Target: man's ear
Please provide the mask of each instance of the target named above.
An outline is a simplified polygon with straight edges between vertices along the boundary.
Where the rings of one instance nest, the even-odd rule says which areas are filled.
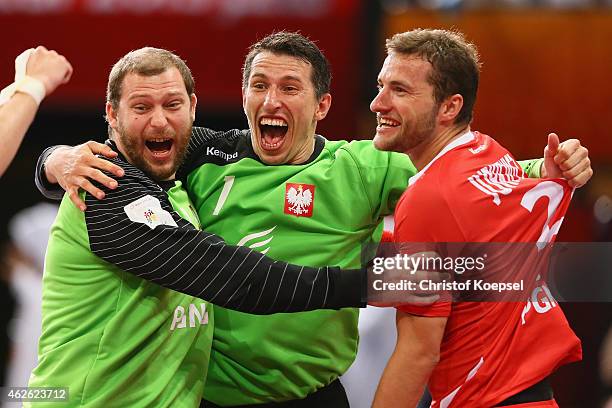
[[[105,107],[106,113],[106,117],[110,128],[111,128],[116,131],[117,123],[117,117],[116,112],[113,108],[111,103],[107,102]]]
[[[331,94],[327,93],[326,92],[319,100],[318,107],[317,105],[317,110],[315,112],[315,121],[319,121],[325,118],[331,106],[332,98]]]
[[[190,110],[192,121],[195,121],[196,112],[197,100],[195,93],[192,93],[190,99]]]
[[[442,102],[439,111],[439,118],[440,122],[445,123],[453,123],[460,112],[463,106],[463,98],[461,94],[454,94]]]
[[[246,115],[246,90],[243,86],[242,89],[242,100],[243,110]]]

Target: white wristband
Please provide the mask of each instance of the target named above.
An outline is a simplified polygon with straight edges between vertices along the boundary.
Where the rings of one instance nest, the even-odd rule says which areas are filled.
[[[34,49],[28,49],[20,54],[15,60],[15,82],[0,91],[0,106],[7,102],[15,92],[23,92],[32,96],[38,105],[46,95],[46,91],[43,83],[35,78],[29,77],[26,74],[26,67],[30,56]]]
[[[16,82],[15,92],[21,92],[26,93],[33,97],[38,106],[44,98],[46,94],[46,90],[44,84],[39,80],[28,76],[24,76],[20,81]]]

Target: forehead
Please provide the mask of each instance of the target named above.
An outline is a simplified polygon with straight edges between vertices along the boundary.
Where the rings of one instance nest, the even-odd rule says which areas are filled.
[[[396,53],[391,53],[386,57],[379,75],[379,80],[384,81],[403,81],[413,83],[428,82],[428,77],[432,68],[431,64],[420,56],[414,55],[407,55]]]
[[[186,88],[182,77],[177,68],[172,67],[157,75],[147,76],[132,72],[127,74],[124,78],[122,84],[122,94],[121,99],[127,99],[140,96],[160,96],[168,94],[180,94],[187,95]]]
[[[300,58],[288,55],[276,54],[268,51],[264,51],[259,53],[254,57],[251,68],[250,77],[257,76],[263,76],[273,78],[294,77],[303,81],[309,80],[312,71],[312,67],[310,63]]]

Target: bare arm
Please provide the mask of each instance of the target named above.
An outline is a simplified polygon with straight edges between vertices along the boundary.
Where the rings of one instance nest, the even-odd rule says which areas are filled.
[[[35,98],[18,87],[16,92],[4,105],[0,106],[0,150],[2,154],[0,158],[0,176],[5,172],[16,153],[22,141],[24,136],[33,120],[38,109],[38,104]],[[26,76],[43,84],[46,96],[52,93],[60,84],[68,82],[72,73],[72,68],[66,59],[54,51],[50,51],[43,47],[39,47],[32,52],[27,63]]]
[[[22,141],[25,134],[33,120],[38,108],[38,106],[35,101],[30,95],[18,92],[6,104],[0,107],[0,150],[2,153],[0,156],[0,176],[5,172],[15,155]]]
[[[373,404],[373,408],[384,408],[415,407],[420,399],[430,375],[439,360],[439,351],[447,319],[443,317],[421,317],[397,311],[396,321],[398,334],[396,347],[382,375]]]

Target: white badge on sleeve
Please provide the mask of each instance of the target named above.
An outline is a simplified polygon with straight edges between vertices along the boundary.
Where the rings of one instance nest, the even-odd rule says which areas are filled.
[[[170,213],[162,208],[159,200],[151,195],[147,195],[137,200],[132,202],[124,207],[124,210],[130,220],[134,222],[142,223],[149,226],[152,229],[159,225],[164,225],[178,227]]]

